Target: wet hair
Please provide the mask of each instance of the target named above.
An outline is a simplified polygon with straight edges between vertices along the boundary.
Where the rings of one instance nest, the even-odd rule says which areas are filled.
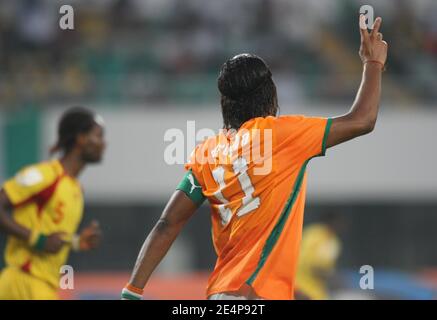
[[[93,127],[96,123],[95,114],[91,111],[82,107],[74,107],[67,110],[61,117],[58,127],[57,134],[58,136],[56,144],[50,149],[50,154],[60,151],[67,153],[74,147],[78,135],[84,133],[88,133]]]
[[[221,106],[224,125],[224,129],[237,129],[245,122],[256,117],[276,116],[278,109],[277,93],[276,87],[272,79],[271,71],[264,61],[258,56],[251,54],[240,54],[228,60],[221,68],[218,80],[218,88],[221,94]]]

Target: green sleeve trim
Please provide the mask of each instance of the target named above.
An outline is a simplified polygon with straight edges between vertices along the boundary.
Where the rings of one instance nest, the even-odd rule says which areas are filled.
[[[326,152],[326,147],[327,141],[329,134],[332,123],[332,118],[328,118],[326,123],[324,135],[322,143],[322,150],[319,156],[325,156]]]
[[[179,184],[176,189],[182,191],[198,206],[199,206],[203,203],[206,198],[203,194],[202,192],[202,188],[198,181],[192,172],[192,170],[189,170],[185,175],[182,180]]]
[[[47,240],[47,236],[40,234],[34,246],[33,245],[34,249],[35,249],[39,251],[43,251],[45,246],[45,244]]]

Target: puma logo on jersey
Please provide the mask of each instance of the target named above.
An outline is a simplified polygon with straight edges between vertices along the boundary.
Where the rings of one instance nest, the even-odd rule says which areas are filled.
[[[188,177],[189,182],[190,180],[191,185],[190,194],[197,188],[201,188],[201,186],[197,186],[194,181],[194,178],[192,174],[189,174]]]

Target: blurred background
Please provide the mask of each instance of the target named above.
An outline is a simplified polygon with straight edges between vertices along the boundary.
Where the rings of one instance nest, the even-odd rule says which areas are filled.
[[[69,262],[75,270],[75,289],[60,292],[65,299],[116,299],[127,280],[143,240],[158,218],[166,202],[184,173],[183,165],[168,165],[163,158],[168,142],[163,138],[168,129],[179,129],[185,134],[184,160],[198,141],[188,135],[187,121],[195,121],[195,129],[209,128],[217,131],[222,125],[216,80],[221,63],[238,53],[249,52],[262,56],[272,69],[278,89],[281,114],[293,113],[314,116],[334,116],[344,113],[350,108],[360,81],[358,15],[361,5],[372,5],[376,16],[383,16],[382,32],[389,45],[389,57],[384,77],[381,111],[376,130],[370,135],[329,150],[326,157],[312,160],[310,164],[305,228],[330,226],[326,216],[341,216],[343,228],[332,231],[333,242],[329,256],[309,258],[308,265],[324,270],[323,285],[328,299],[433,299],[437,297],[437,147],[437,2],[433,0],[224,0],[216,1],[188,0],[53,0],[0,0],[0,183],[10,177],[22,166],[48,158],[48,149],[55,140],[55,127],[60,114],[67,106],[82,105],[94,109],[106,119],[108,148],[102,165],[88,168],[81,177],[86,195],[85,223],[94,218],[99,220],[104,232],[104,244],[96,251],[80,255],[72,254]],[[211,242],[209,208],[203,205],[178,239],[152,279],[144,295],[152,299],[203,299],[208,275],[215,263],[215,254]],[[74,8],[74,30],[61,30],[59,7],[66,3]],[[359,289],[362,265],[372,265],[375,278],[373,291]],[[318,237],[316,232],[307,232],[304,237]],[[4,247],[5,237],[0,234],[0,248]],[[317,252],[310,244],[308,252]]]

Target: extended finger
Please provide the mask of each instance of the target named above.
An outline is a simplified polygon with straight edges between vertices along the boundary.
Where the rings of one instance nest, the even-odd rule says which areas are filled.
[[[379,32],[382,22],[382,18],[380,17],[378,17],[375,21],[373,25],[373,27],[370,35],[372,36],[370,37],[375,37]]]
[[[361,37],[361,41],[363,42],[368,40],[369,38],[369,34],[367,30],[366,19],[366,17],[365,16],[361,14],[359,18],[359,25]]]

